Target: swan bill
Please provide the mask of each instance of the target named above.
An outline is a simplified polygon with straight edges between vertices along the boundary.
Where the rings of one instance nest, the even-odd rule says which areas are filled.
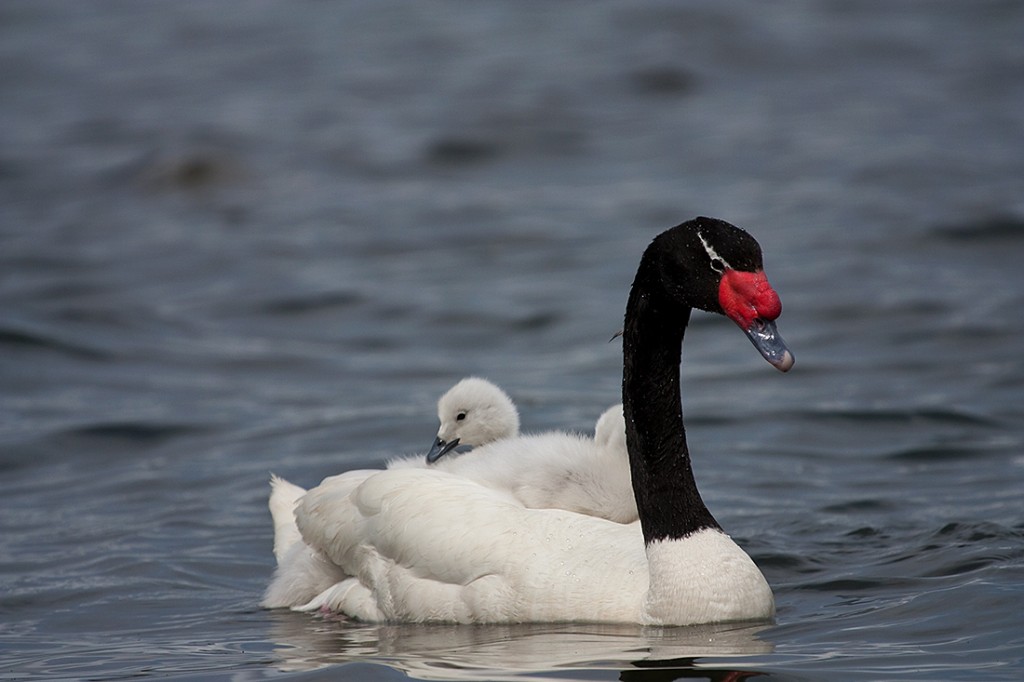
[[[792,367],[795,360],[778,331],[775,321],[756,317],[749,326],[743,329],[748,338],[767,361],[782,372],[788,372]]]
[[[769,283],[762,269],[750,271],[726,269],[720,278],[718,295],[721,312],[736,323],[741,328],[765,359],[782,372],[786,372],[794,365],[794,357],[779,334],[775,322],[782,311],[781,300]]]
[[[426,460],[428,464],[432,464],[459,445],[460,439],[456,438],[446,442],[438,436],[426,456]]]

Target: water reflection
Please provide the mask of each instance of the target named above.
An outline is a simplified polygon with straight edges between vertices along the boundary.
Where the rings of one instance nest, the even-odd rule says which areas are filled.
[[[764,673],[750,670],[722,669],[720,659],[711,666],[699,663],[702,658],[742,657],[770,653],[773,645],[758,636],[767,624],[733,624],[698,626],[686,628],[660,628],[623,625],[590,625],[566,624],[463,626],[453,625],[365,625],[337,619],[310,620],[305,614],[273,613],[270,637],[275,643],[276,666],[283,671],[307,671],[333,665],[356,662],[385,665],[420,680],[524,680],[563,677],[567,671],[588,671],[597,679],[608,679],[608,672],[618,672],[617,679],[646,681],[688,678],[738,680]]]

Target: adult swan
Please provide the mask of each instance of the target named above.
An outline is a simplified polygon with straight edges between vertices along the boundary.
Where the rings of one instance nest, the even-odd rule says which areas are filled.
[[[682,340],[692,307],[725,315],[736,322],[770,363],[785,372],[794,362],[773,324],[782,307],[763,272],[760,245],[743,230],[720,220],[699,217],[660,234],[644,252],[628,299],[623,336],[624,360],[623,399],[632,481],[640,522],[626,525],[563,510],[525,508],[509,495],[443,471],[415,468],[350,472],[327,480],[301,498],[296,507],[296,519],[305,551],[320,558],[341,576],[321,602],[351,617],[367,621],[418,622],[497,622],[592,621],[677,625],[770,618],[775,613],[772,592],[754,562],[726,535],[702,501],[694,480],[682,422],[679,382]],[[288,579],[280,568],[275,581]]]

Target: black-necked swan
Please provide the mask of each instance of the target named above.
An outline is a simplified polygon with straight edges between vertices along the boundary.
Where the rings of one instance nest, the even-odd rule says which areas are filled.
[[[641,522],[627,525],[564,510],[524,508],[504,494],[461,477],[430,468],[354,472],[335,477],[308,492],[297,502],[296,520],[304,545],[347,577],[332,588],[332,605],[348,616],[372,622],[524,622],[593,621],[672,625],[767,619],[775,613],[771,589],[755,564],[723,531],[702,500],[693,477],[680,406],[679,373],[683,337],[692,308],[723,314],[735,321],[769,362],[786,372],[794,361],[774,326],[782,305],[764,274],[760,246],[745,231],[718,219],[696,218],[658,235],[644,252],[627,303],[623,339],[623,405],[632,482]]]

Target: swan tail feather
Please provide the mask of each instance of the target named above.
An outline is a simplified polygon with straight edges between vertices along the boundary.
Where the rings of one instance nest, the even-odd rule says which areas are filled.
[[[264,594],[260,605],[265,608],[290,608],[307,603],[317,595],[332,586],[345,580],[348,576],[339,568],[325,558],[318,552],[299,541],[291,547],[282,557],[273,579]]]
[[[271,492],[268,504],[271,513],[274,526],[274,554],[279,566],[288,550],[297,542],[302,540],[295,520],[295,509],[300,498],[305,495],[306,490],[276,475],[271,474]]]
[[[311,612],[342,613],[359,620],[370,622],[384,621],[371,591],[363,585],[355,578],[349,578],[327,588],[303,605],[292,607],[292,611]]]

